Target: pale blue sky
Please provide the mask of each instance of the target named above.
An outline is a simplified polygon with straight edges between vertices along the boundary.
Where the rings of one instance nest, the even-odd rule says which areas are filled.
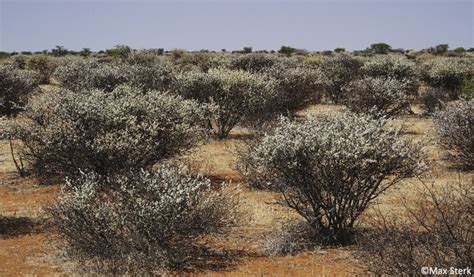
[[[92,1],[58,0],[54,1],[30,0],[0,0],[0,51],[34,51],[52,48],[56,45],[62,45],[69,49],[78,50],[87,47],[97,50],[113,47],[118,44],[126,44],[134,48],[184,48],[190,50],[210,49],[217,50],[224,48],[230,50],[240,49],[245,46],[251,46],[255,49],[278,49],[282,44],[310,50],[326,50],[341,47],[351,50],[363,49],[375,42],[387,42],[395,48],[416,49],[426,48],[441,43],[447,43],[453,48],[458,46],[473,47],[473,0],[325,0],[220,0],[188,0],[170,1],[162,0],[114,1],[110,0]]]

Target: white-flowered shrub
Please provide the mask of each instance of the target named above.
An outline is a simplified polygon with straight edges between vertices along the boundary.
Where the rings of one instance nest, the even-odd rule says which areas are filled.
[[[323,60],[319,63],[319,67],[322,73],[321,82],[327,97],[334,102],[339,103],[345,99],[345,92],[344,88],[352,81],[358,79],[360,75],[360,68],[362,64],[361,60],[346,54],[337,54],[334,56]]]
[[[469,100],[474,99],[474,74],[470,77],[465,79],[462,84],[461,86],[460,93],[461,94],[460,97],[462,99]]]
[[[27,102],[28,95],[37,89],[39,82],[38,75],[32,71],[19,69],[12,65],[0,65],[0,116],[9,116],[16,115],[24,106]]]
[[[427,114],[432,114],[437,110],[442,109],[448,102],[451,98],[451,96],[449,92],[445,89],[438,87],[429,87],[425,92],[421,94],[420,99],[421,105]]]
[[[169,90],[176,77],[176,74],[174,69],[171,65],[167,64],[154,64],[156,65],[142,66],[140,65],[129,67],[130,74],[128,78],[127,83],[131,85],[139,88],[144,91],[155,90],[161,91],[165,91]]]
[[[474,100],[467,101],[461,101],[449,104],[445,109],[436,112],[433,117],[438,140],[442,147],[448,151],[448,156],[464,166],[470,168],[474,167]]]
[[[423,167],[421,146],[412,144],[402,139],[396,130],[387,125],[387,120],[375,120],[371,116],[342,113],[324,117],[311,117],[302,122],[283,120],[273,133],[264,136],[249,154],[254,161],[255,171],[266,178],[270,188],[281,191],[288,206],[297,211],[318,234],[317,238],[323,243],[347,243],[351,241],[354,227],[359,217],[379,195],[402,180],[415,174]]]
[[[376,55],[365,62],[362,68],[363,73],[366,77],[383,78],[387,78],[396,79],[405,82],[409,87],[411,93],[416,94],[418,89],[418,75],[417,66],[414,62],[409,60],[401,55]]]
[[[198,71],[207,72],[212,66],[212,55],[208,53],[204,52],[199,52],[195,53],[185,52],[177,58],[173,59],[173,63],[182,71]]]
[[[444,89],[451,94],[451,99],[455,99],[458,97],[459,91],[464,80],[474,75],[474,63],[469,60],[458,58],[439,58],[423,64],[422,71],[422,78],[430,86]]]
[[[272,233],[265,238],[263,246],[265,253],[270,256],[280,256],[295,255],[301,252],[314,250],[317,246],[317,237],[319,234],[304,221],[290,221],[284,223],[281,229],[274,229]]]
[[[416,78],[417,74],[417,69],[416,64],[408,59],[401,55],[376,55],[376,56],[369,58],[364,64],[362,68],[364,75],[372,77],[379,77],[399,79],[399,80],[406,79],[411,79]]]
[[[414,99],[414,95],[411,94],[411,80],[400,80],[393,78],[371,77],[367,77],[353,82],[346,88],[347,99],[344,101],[351,112],[371,114],[377,117],[385,117],[387,118],[395,116],[409,109],[409,105]]]
[[[162,63],[164,59],[162,55],[163,54],[158,51],[152,50],[143,50],[139,51],[133,51],[128,55],[125,62],[131,65],[152,66]]]
[[[264,72],[278,81],[278,98],[275,102],[274,109],[283,112],[290,112],[300,108],[309,102],[313,103],[317,103],[321,100],[322,88],[321,83],[322,75],[320,70],[308,67],[291,67],[280,64],[278,66],[274,66],[266,70]]]
[[[175,78],[175,74],[174,69],[171,65],[163,63],[150,65],[130,65],[122,63],[102,63],[95,60],[88,60],[84,61],[74,61],[58,68],[53,76],[61,83],[63,87],[76,91],[86,89],[100,89],[106,91],[111,91],[120,85],[127,84],[140,88],[144,91],[153,90],[165,91],[169,89]]]
[[[74,179],[68,179],[57,203],[47,210],[55,229],[61,238],[67,254],[80,262],[90,271],[95,271],[104,274],[159,274],[170,268],[183,267],[199,258],[205,249],[199,245],[199,240],[205,235],[211,235],[227,231],[237,218],[236,207],[238,200],[235,193],[225,186],[219,189],[211,188],[210,180],[201,176],[193,177],[185,168],[162,165],[152,172],[142,171],[138,173],[105,179],[93,174],[84,174]]]
[[[104,176],[138,168],[148,168],[160,160],[177,154],[193,145],[199,139],[202,128],[199,126],[207,115],[204,109],[197,102],[154,91],[144,93],[138,89],[125,86],[121,86],[110,92],[95,90],[84,90],[79,93],[64,89],[38,95],[31,99],[24,114],[14,125],[14,136],[24,141],[24,156],[31,164],[34,172],[43,177],[76,176],[80,170],[95,172]]]
[[[276,81],[263,75],[254,74],[240,70],[220,69],[210,69],[207,73],[201,72],[189,72],[179,75],[174,85],[174,91],[186,98],[194,99],[202,103],[205,103],[213,107],[213,111],[212,118],[208,119],[209,125],[214,129],[214,133],[218,138],[223,138],[227,137],[232,128],[243,121],[247,121],[257,120],[264,116],[269,112],[277,96]]]
[[[48,84],[52,75],[57,67],[58,67],[60,63],[60,59],[54,58],[44,54],[39,54],[41,55],[34,55],[29,59],[27,63],[27,67],[28,69],[36,71],[38,73],[40,82],[43,83]]]
[[[131,74],[130,68],[126,66],[114,64],[101,63],[96,60],[81,60],[79,61],[73,61],[57,68],[53,76],[57,80],[60,82],[63,87],[75,91],[94,88],[106,91],[111,91],[120,85],[128,82]]]
[[[220,54],[212,55],[209,62],[210,64],[210,68],[229,68],[230,66],[231,58],[231,54],[221,53]]]
[[[251,72],[260,72],[265,69],[269,68],[278,63],[278,58],[272,55],[265,54],[259,53],[252,53],[250,54],[242,54],[233,56],[230,61],[229,66],[232,69],[239,70],[243,70]]]

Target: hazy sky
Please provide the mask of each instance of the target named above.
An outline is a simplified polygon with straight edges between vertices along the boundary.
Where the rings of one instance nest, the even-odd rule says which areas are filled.
[[[417,49],[426,48],[441,43],[448,43],[452,49],[458,46],[473,47],[473,0],[313,0],[202,0],[114,1],[110,0],[94,1],[57,0],[53,1],[0,0],[0,51],[34,51],[52,48],[56,45],[62,45],[69,49],[77,50],[88,47],[94,50],[110,48],[118,44],[125,44],[135,48],[184,48],[190,50],[210,49],[217,50],[224,48],[230,50],[240,49],[245,46],[251,46],[255,49],[278,49],[282,44],[310,50],[324,50],[342,47],[351,50],[363,49],[375,42],[387,42],[394,48]]]

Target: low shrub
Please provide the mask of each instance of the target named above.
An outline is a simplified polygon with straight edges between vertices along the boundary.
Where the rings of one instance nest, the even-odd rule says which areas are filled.
[[[15,67],[22,70],[26,70],[27,68],[28,56],[21,54],[19,55],[15,55],[11,57],[11,61],[9,63]]]
[[[205,103],[213,107],[213,112],[212,117],[207,120],[209,127],[214,126],[213,131],[216,136],[221,139],[227,137],[232,128],[239,123],[248,122],[267,117],[267,113],[272,112],[271,108],[277,96],[276,81],[261,75],[254,74],[240,70],[221,69],[210,69],[208,73],[200,72],[189,72],[182,74],[178,77],[173,90],[179,94],[186,98],[194,99],[200,102]]]
[[[159,64],[163,62],[162,53],[158,52],[159,51],[147,50],[143,50],[139,51],[132,51],[128,56],[126,59],[126,63],[132,65],[149,66],[153,66]]]
[[[279,256],[294,255],[304,251],[311,250],[317,247],[318,233],[313,229],[304,221],[295,221],[293,222],[285,223],[280,230],[276,230],[266,237],[264,243],[263,248],[266,254],[270,256]]]
[[[371,116],[344,113],[320,118],[312,117],[302,122],[292,122],[284,119],[273,133],[264,136],[251,154],[257,172],[262,172],[270,188],[281,192],[286,204],[300,214],[318,235],[320,242],[330,244],[344,244],[352,242],[354,227],[358,218],[371,203],[375,199],[386,190],[402,180],[415,174],[423,167],[421,147],[402,140],[399,134],[387,125],[385,120],[375,120]]]
[[[87,270],[105,274],[163,274],[164,270],[184,267],[201,257],[205,251],[199,243],[203,236],[224,233],[237,219],[236,207],[239,201],[234,192],[223,189],[211,189],[211,180],[201,177],[193,177],[185,168],[162,165],[153,172],[144,171],[126,176],[121,176],[105,179],[90,173],[66,181],[65,189],[60,195],[58,202],[47,210],[56,231],[62,241],[68,256],[79,261]],[[104,192],[104,187],[110,188]]]
[[[38,72],[40,80],[41,83],[48,84],[50,78],[59,64],[57,60],[46,55],[42,54],[43,55],[34,55],[28,60],[27,65],[28,69]]]
[[[98,89],[110,92],[120,85],[127,84],[140,88],[145,92],[151,90],[155,90],[164,91],[169,89],[175,78],[176,73],[172,65],[163,63],[151,65],[129,65],[122,63],[102,63],[97,60],[83,60],[79,61],[73,61],[65,65],[58,68],[54,74],[54,77],[61,82],[62,86],[71,90],[76,91],[87,89]]]
[[[376,77],[392,78],[401,80],[405,79],[409,79],[413,78],[417,76],[417,69],[416,64],[408,59],[401,55],[377,55],[365,61],[362,69],[365,76]]]
[[[105,63],[101,63],[96,60],[80,60],[78,61],[73,61],[57,68],[54,73],[53,77],[60,82],[63,87],[75,91],[94,88],[110,92],[118,86],[129,81],[131,73],[129,67]]]
[[[371,77],[368,77],[352,82],[346,89],[347,98],[344,102],[349,109],[354,112],[370,114],[376,117],[382,117],[390,118],[410,109],[410,103],[414,100],[415,96],[411,92],[410,88],[411,84],[409,80],[401,80],[390,78],[387,79],[379,77],[375,78]]]
[[[468,168],[474,167],[474,100],[464,101],[466,100],[461,100],[461,101],[449,104],[444,110],[440,110],[435,113],[433,117],[434,124],[437,135],[438,141],[443,148],[448,152],[448,157],[457,163]]]
[[[404,211],[401,217],[388,216],[380,213],[373,217],[369,225],[370,229],[362,233],[358,243],[363,257],[368,261],[370,271],[379,275],[399,276],[404,275],[419,275],[421,269],[425,267],[438,268],[457,268],[462,269],[472,266],[474,259],[474,239],[472,230],[474,217],[473,197],[474,189],[473,184],[463,184],[459,183],[447,185],[443,188],[437,188],[428,184],[414,196],[417,201],[409,201],[414,204],[408,205],[407,199],[403,201]]]
[[[129,68],[130,73],[129,74],[127,83],[131,85],[139,88],[145,91],[155,90],[162,91],[166,91],[170,89],[176,77],[175,69],[171,65],[167,64],[154,64],[156,65],[144,66],[133,66]]]
[[[404,82],[410,88],[410,92],[414,94],[418,91],[418,70],[417,66],[414,62],[409,60],[401,55],[377,55],[365,61],[362,69],[364,76],[368,77],[390,79],[395,79]]]
[[[321,81],[322,75],[320,71],[309,67],[291,67],[280,65],[269,68],[263,72],[267,74],[278,81],[279,96],[277,102],[276,100],[274,109],[283,112],[292,112],[302,107],[310,102],[313,103],[317,103],[321,101],[322,91]]]
[[[430,115],[432,114],[436,111],[441,109],[447,104],[451,97],[449,93],[445,89],[441,88],[437,88],[429,87],[422,95],[421,93],[420,101],[423,109],[424,109],[426,113]]]
[[[464,80],[461,86],[460,93],[462,95],[460,95],[462,99],[469,100],[474,99],[474,75],[473,77],[467,78]]]
[[[457,58],[438,58],[424,64],[422,71],[422,79],[429,85],[433,87],[438,87],[444,89],[449,92],[451,96],[451,100],[456,100],[459,96],[459,91],[465,79],[473,76],[472,62],[468,60]]]
[[[198,71],[207,72],[212,66],[212,56],[208,53],[191,53],[187,52],[178,58],[174,60],[174,64],[182,71]]]
[[[19,69],[12,65],[4,64],[6,65],[0,65],[0,116],[13,116],[23,109],[27,102],[28,95],[35,91],[38,87],[39,81],[38,75],[32,71]]]
[[[14,123],[14,135],[23,141],[25,147],[23,156],[32,165],[33,171],[42,177],[61,177],[78,175],[80,170],[95,172],[102,176],[107,176],[127,170],[151,167],[158,161],[176,154],[191,147],[200,137],[202,129],[201,124],[207,114],[198,103],[167,94],[154,91],[144,93],[138,89],[125,86],[121,86],[108,93],[98,90],[83,90],[78,92],[62,89],[33,97],[22,117]]]
[[[230,61],[229,68],[237,70],[244,70],[250,72],[260,72],[265,69],[269,68],[276,64],[278,60],[275,56],[266,54],[258,53],[253,53],[249,54],[242,54],[233,56]]]
[[[346,54],[337,54],[319,62],[319,67],[322,73],[321,82],[327,97],[335,103],[341,103],[345,98],[345,92],[344,88],[351,82],[359,78],[360,74],[360,68],[362,64],[361,60]]]

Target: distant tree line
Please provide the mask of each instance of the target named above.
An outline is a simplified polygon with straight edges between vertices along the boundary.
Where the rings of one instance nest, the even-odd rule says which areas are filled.
[[[91,56],[93,54],[104,54],[111,57],[120,58],[126,58],[134,49],[126,45],[120,44],[112,48],[104,50],[100,50],[94,53],[90,48],[84,48],[79,51],[69,50],[63,46],[57,45],[52,49],[32,52],[31,51],[11,52],[0,51],[0,59],[2,59],[17,55],[23,55],[44,54],[56,57],[60,57],[68,55],[79,55],[85,57]],[[357,55],[372,54],[385,54],[392,53],[407,54],[414,51],[410,49],[394,48],[388,44],[383,42],[378,42],[372,44],[364,50],[354,50],[353,53]],[[244,54],[257,53],[278,53],[289,56],[294,55],[306,55],[310,53],[308,50],[295,48],[291,46],[281,46],[279,50],[254,50],[253,47],[246,46],[239,50],[234,50],[230,53]],[[470,48],[458,47],[450,50],[448,44],[438,44],[438,45],[415,52],[418,53],[428,53],[434,55],[438,55],[453,56],[460,55],[466,52],[474,52],[474,48]],[[330,55],[334,53],[342,53],[347,52],[345,48],[338,47],[333,50],[314,51],[314,53],[326,55]],[[171,53],[176,49],[166,50],[163,48],[153,48],[148,50],[160,55]],[[202,49],[198,51],[190,51],[190,52],[213,53],[217,52],[206,49]],[[220,49],[222,53],[229,52],[227,49]]]

